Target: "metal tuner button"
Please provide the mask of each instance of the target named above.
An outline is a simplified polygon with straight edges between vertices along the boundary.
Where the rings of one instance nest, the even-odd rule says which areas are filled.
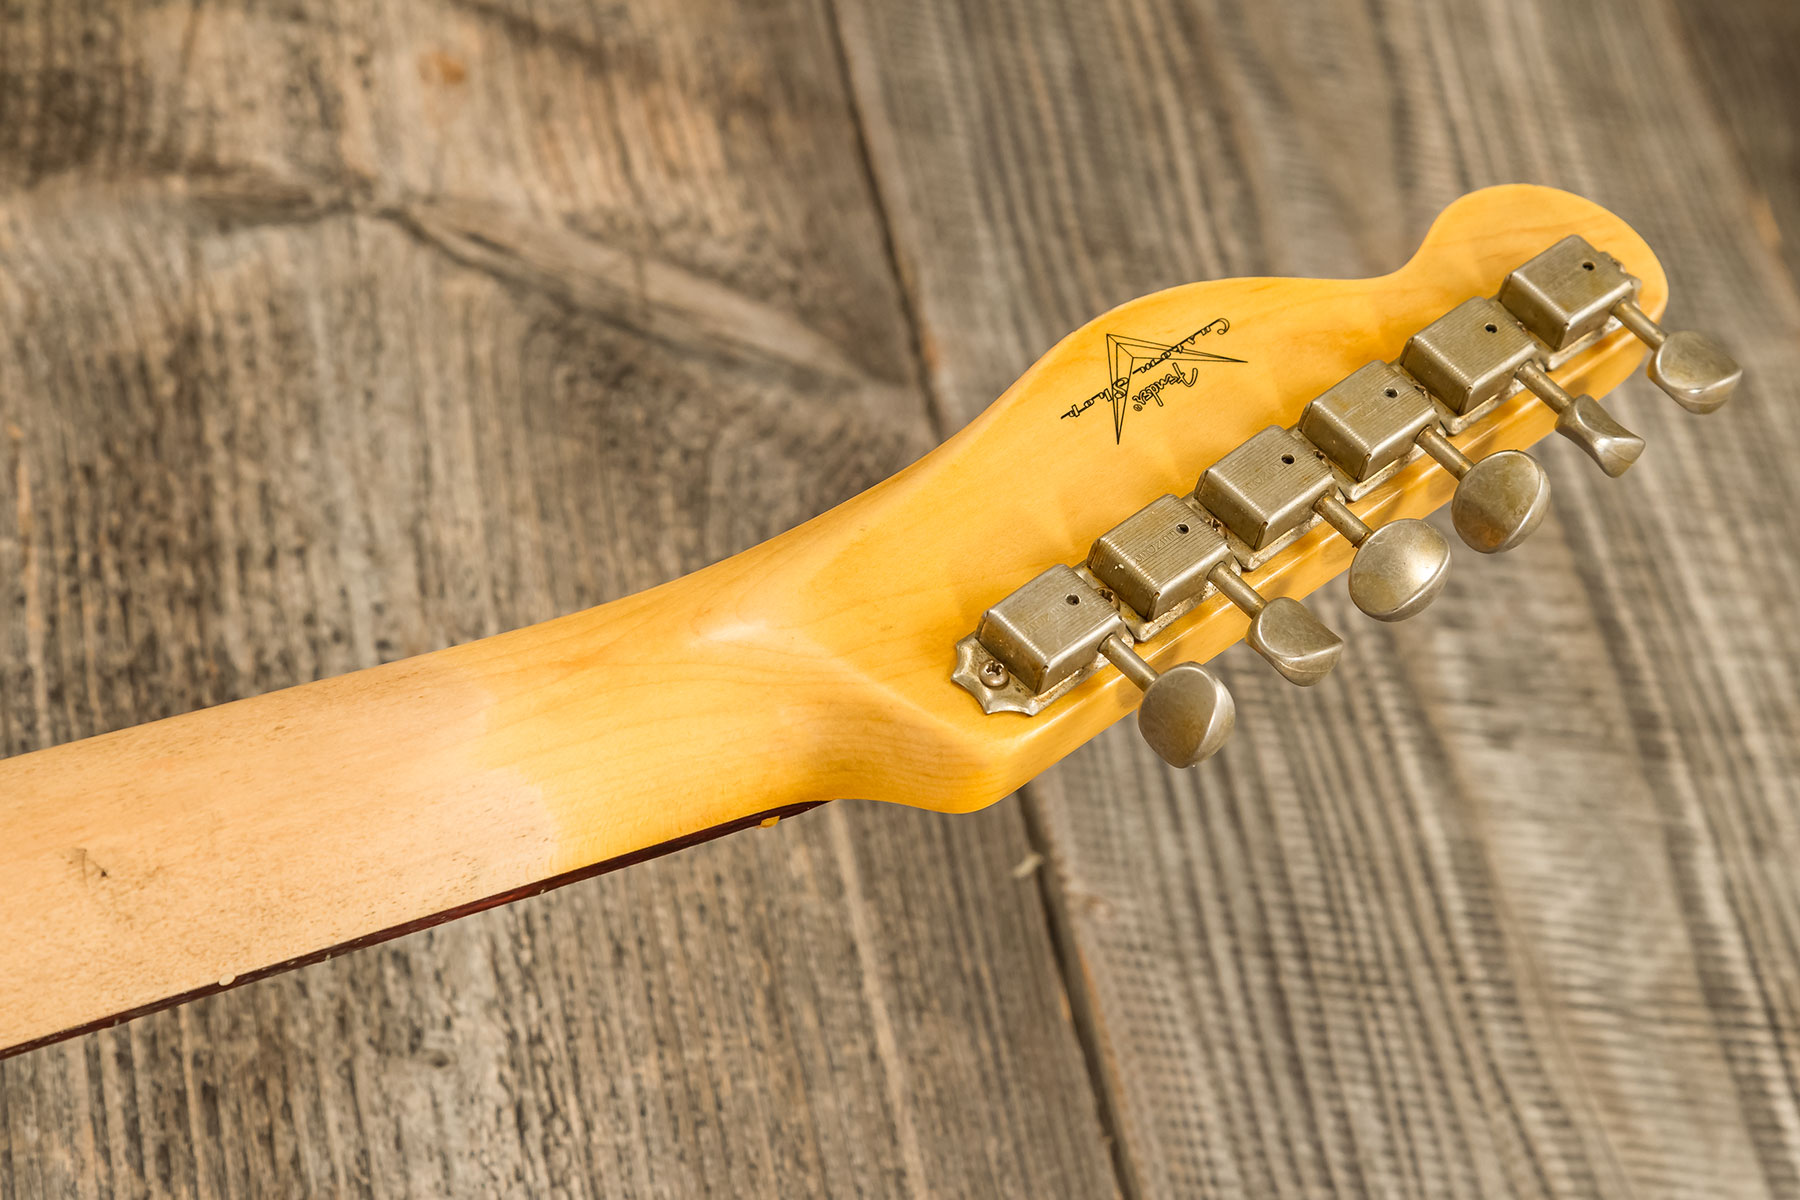
[[[1235,702],[1219,678],[1196,663],[1182,663],[1160,674],[1141,657],[1123,635],[1114,635],[1100,645],[1101,653],[1144,693],[1137,715],[1138,728],[1146,743],[1171,765],[1182,768],[1193,766],[1215,754],[1229,738],[1235,724]]]

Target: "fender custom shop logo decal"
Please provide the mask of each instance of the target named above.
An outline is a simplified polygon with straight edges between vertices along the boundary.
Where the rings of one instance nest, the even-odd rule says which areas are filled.
[[[1158,407],[1165,407],[1165,393],[1192,388],[1200,379],[1202,365],[1217,363],[1242,363],[1246,360],[1196,349],[1201,339],[1224,334],[1230,329],[1230,321],[1222,316],[1171,345],[1112,333],[1105,334],[1110,380],[1107,386],[1060,414],[1060,419],[1080,418],[1102,400],[1110,405],[1116,444],[1121,442],[1127,412],[1140,412],[1153,403]]]

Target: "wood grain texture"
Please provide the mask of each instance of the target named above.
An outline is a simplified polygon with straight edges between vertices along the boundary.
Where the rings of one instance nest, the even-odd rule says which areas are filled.
[[[1359,275],[1396,266],[1444,202],[1479,183],[1526,178],[1585,192],[1630,218],[1671,268],[1674,314],[1725,334],[1753,374],[1733,406],[1700,422],[1638,384],[1620,408],[1652,451],[1617,484],[1552,446],[1557,515],[1510,559],[1458,562],[1448,594],[1412,626],[1382,630],[1324,594],[1323,614],[1354,631],[1352,670],[1304,696],[1282,689],[1243,651],[1222,660],[1243,709],[1238,744],[1208,771],[1175,777],[1117,729],[1032,789],[1028,805],[957,819],[845,805],[0,1065],[0,1194],[1109,1195],[1101,1109],[1130,1195],[1789,1195],[1800,1189],[1796,756],[1793,493],[1797,300],[1767,232],[1792,228],[1780,131],[1796,100],[1773,30],[1784,6],[1529,2],[924,4],[598,6],[536,2],[349,6],[37,5],[0,14],[0,537],[0,744],[10,753],[470,638],[644,587],[764,538],[888,473],[982,407],[1057,336],[1113,302],[1188,279],[1262,272]],[[1102,1086],[1091,1095],[1069,1027],[1063,981]]]
[[[1793,1195],[1800,1186],[1800,1047],[1795,1040],[1800,914],[1793,873],[1799,767],[1793,550],[1797,298],[1676,17],[1667,5],[1316,3],[1278,6],[1126,0],[1102,6],[845,3],[846,42],[884,201],[931,360],[936,403],[960,419],[1073,316],[1189,274],[1361,274],[1396,262],[1434,205],[1465,188],[1511,178],[1557,183],[1609,203],[1639,226],[1670,268],[1673,316],[1719,330],[1742,354],[1754,381],[1732,409],[1702,423],[1636,383],[1616,406],[1651,442],[1645,461],[1615,484],[1563,446],[1549,446],[1556,512],[1531,545],[1500,561],[1462,561],[1432,612],[1399,629],[1361,622],[1340,593],[1315,599],[1330,621],[1354,628],[1344,670],[1308,695],[1288,690],[1240,650],[1222,663],[1239,701],[1239,736],[1218,761],[1187,775],[1167,771],[1122,726],[1028,789],[1066,953],[1132,1195]],[[1752,48],[1776,6],[1734,5],[1732,60],[1784,53]],[[1750,117],[1741,144],[1758,172],[1782,167],[1758,156],[1790,126]],[[1795,111],[1792,77],[1764,82],[1762,115]]]
[[[0,742],[13,753],[478,637],[641,589],[762,540],[898,469],[933,440],[826,13],[814,5],[689,4],[633,10],[546,4],[44,5],[0,14],[0,588]],[[1114,1181],[1034,881],[1012,875],[1030,851],[1016,806],[949,827],[904,811],[845,805],[0,1065],[0,1195],[757,1195],[1108,1194]]]
[[[1732,135],[1749,188],[1749,204],[1758,237],[1800,277],[1800,130],[1796,121],[1795,71],[1800,68],[1800,8],[1782,4],[1709,4],[1696,0],[1680,0],[1675,7],[1699,78],[1724,129]]]

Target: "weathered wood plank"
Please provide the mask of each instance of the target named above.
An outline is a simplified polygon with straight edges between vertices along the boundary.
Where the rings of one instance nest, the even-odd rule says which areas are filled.
[[[1752,184],[1751,207],[1757,231],[1771,251],[1783,255],[1791,271],[1800,277],[1800,134],[1796,127],[1796,114],[1800,114],[1800,8],[1774,0],[1725,5],[1693,0],[1673,0],[1694,66],[1713,102],[1711,106],[1736,140],[1744,169]]]
[[[932,438],[907,329],[864,174],[828,16],[815,5],[700,3],[624,9],[576,4],[35,5],[0,13],[0,563],[0,752],[11,753],[480,636],[643,588],[763,539],[895,470]],[[958,823],[847,804],[0,1064],[0,1195],[1106,1195],[1115,1185],[1034,882],[1011,873],[1030,850],[1016,805]]]
[[[1674,315],[1721,331],[1744,356],[1754,382],[1733,408],[1700,424],[1639,383],[1618,405],[1653,449],[1625,481],[1606,482],[1564,446],[1546,448],[1558,486],[1556,515],[1531,546],[1500,562],[1461,560],[1446,596],[1412,626],[1375,629],[1336,594],[1318,607],[1353,638],[1346,670],[1311,694],[1293,694],[1236,651],[1222,664],[1240,702],[1239,738],[1220,760],[1186,776],[1167,771],[1118,728],[1028,790],[1053,867],[1054,895],[1132,1191],[1144,1195],[1787,1195],[1800,1185],[1800,1047],[1793,1042],[1800,906],[1791,871],[1800,783],[1793,680],[1800,644],[1787,612],[1800,579],[1792,537],[1796,295],[1756,234],[1755,205],[1687,58],[1679,26],[1665,6],[1342,4],[880,5],[844,0],[846,42],[880,184],[945,411],[960,421],[1080,315],[1183,278],[1240,273],[1364,274],[1396,266],[1441,204],[1468,187],[1519,177],[1581,190],[1633,219],[1663,256],[1676,285]]]

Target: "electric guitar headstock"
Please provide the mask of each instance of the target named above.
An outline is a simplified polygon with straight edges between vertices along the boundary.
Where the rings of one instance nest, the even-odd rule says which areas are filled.
[[[1216,752],[1231,732],[1235,710],[1229,692],[1201,664],[1242,637],[1286,680],[1309,687],[1337,668],[1346,646],[1300,599],[1342,573],[1355,606],[1378,621],[1409,619],[1428,607],[1452,569],[1449,540],[1420,518],[1448,501],[1455,533],[1477,553],[1509,551],[1536,529],[1552,502],[1549,476],[1525,449],[1552,430],[1573,442],[1608,476],[1624,475],[1645,444],[1596,399],[1625,379],[1648,347],[1650,378],[1687,410],[1701,414],[1722,405],[1740,379],[1737,364],[1707,335],[1661,329],[1667,282],[1651,250],[1623,221],[1588,201],[1554,190],[1516,185],[1472,193],[1443,212],[1413,259],[1391,275],[1365,280],[1241,279],[1181,286],[1122,305],[1062,340],[969,428],[891,484],[934,520],[943,549],[919,555],[927,525],[913,526],[913,571],[941,592],[931,653],[895,679],[894,708],[927,710],[935,720],[933,754],[978,781],[991,771],[1010,787],[1132,708],[1146,741],[1170,763],[1188,767]],[[989,797],[980,785],[912,800],[937,808]]]

